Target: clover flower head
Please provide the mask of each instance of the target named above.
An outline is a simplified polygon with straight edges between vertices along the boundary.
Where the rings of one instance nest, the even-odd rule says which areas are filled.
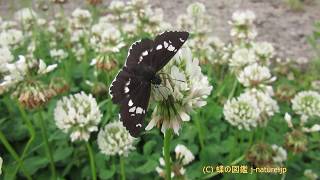
[[[4,71],[5,71],[6,67],[5,69],[6,64],[7,64],[13,61],[14,57],[8,47],[0,47],[0,73]]]
[[[261,66],[256,63],[255,63],[245,67],[237,76],[238,81],[246,87],[254,87],[258,86],[262,84],[269,84],[275,81],[276,79],[276,77],[272,77],[272,76],[268,67],[264,66]]]
[[[271,146],[274,152],[273,161],[275,164],[279,164],[280,165],[286,161],[287,159],[287,153],[285,149],[275,144],[274,144]]]
[[[72,12],[72,16],[71,23],[75,29],[81,29],[89,27],[92,21],[92,16],[90,12],[88,10],[77,8]]]
[[[180,144],[179,144],[175,147],[176,159],[181,160],[183,165],[187,165],[194,160],[195,157],[194,156],[190,150],[185,146]]]
[[[90,44],[92,45],[96,52],[103,53],[112,53],[119,52],[121,48],[125,46],[124,42],[122,40],[120,31],[111,24],[102,21],[97,24],[96,24],[92,27],[92,31],[93,35],[90,39]]]
[[[251,128],[255,128],[257,126],[260,115],[260,108],[259,110],[257,99],[253,96],[247,93],[244,93],[237,98],[233,98],[229,100],[225,103],[223,112],[225,117],[225,120],[229,122],[231,125],[235,126],[239,129],[244,129],[249,131]]]
[[[312,91],[302,91],[295,95],[295,97],[291,100],[292,104],[292,108],[294,111],[296,113],[300,115],[304,115],[308,117],[315,116],[316,116],[320,117],[320,95],[318,92]]]
[[[232,16],[232,20],[230,23],[232,26],[231,33],[230,33],[232,37],[235,37],[239,39],[253,39],[256,37],[257,33],[256,29],[254,25],[255,15],[252,11],[248,10],[244,11],[238,11],[234,12]]]
[[[236,48],[232,56],[229,60],[229,65],[232,69],[233,70],[237,71],[237,70],[241,69],[246,66],[254,63],[258,61],[257,60],[254,52],[252,49],[242,48]]]
[[[163,70],[162,75],[162,79],[164,79],[164,86],[152,86],[152,97],[157,103],[152,115],[152,119],[146,128],[146,130],[150,130],[155,126],[161,127],[161,131],[164,133],[167,128],[172,128],[176,134],[178,134],[182,122],[191,120],[189,114],[195,109],[206,105],[206,100],[212,91],[212,87],[209,83],[208,79],[201,71],[198,59],[192,59],[192,55],[189,48],[181,48],[171,61]]]
[[[174,177],[185,179],[186,178],[185,175],[186,169],[183,167],[191,163],[194,159],[195,158],[191,151],[185,146],[180,144],[178,144],[175,148],[175,158],[173,162],[172,163],[172,170],[171,175],[172,179]],[[158,166],[157,165],[156,170],[159,175],[159,176],[164,178],[165,176],[164,168],[166,164],[165,163],[164,159],[161,157],[159,160],[160,166]]]
[[[273,58],[275,54],[275,52],[274,48],[271,43],[267,42],[255,42],[257,43],[253,43],[253,48],[256,54],[265,65],[269,65],[270,63],[270,58]]]
[[[106,155],[115,155],[126,156],[130,153],[129,152],[135,149],[133,144],[135,140],[135,138],[131,136],[127,129],[124,127],[122,122],[120,121],[116,121],[108,124],[102,129],[99,132],[97,141],[101,152]]]
[[[254,89],[249,89],[243,94],[246,94],[253,97],[257,100],[257,104],[260,112],[260,117],[258,122],[260,126],[266,126],[267,122],[275,113],[279,112],[279,107],[277,101],[276,101],[268,94],[260,90],[255,89],[253,88]]]
[[[304,176],[309,180],[317,180],[318,179],[318,175],[310,169],[306,169],[304,172]]]
[[[2,157],[0,157],[0,176],[2,173],[2,167],[3,161]]]
[[[53,49],[51,50],[50,51],[50,56],[54,59],[58,61],[60,61],[67,58],[68,56],[68,54],[65,50],[61,49]]]
[[[197,2],[190,4],[187,8],[187,13],[192,16],[196,17],[200,15],[203,15],[206,11],[205,5],[199,2]]]
[[[81,92],[76,94],[65,97],[58,101],[56,107],[54,111],[54,117],[57,127],[66,133],[70,134],[71,141],[81,140],[88,141],[90,136],[90,132],[98,131],[98,125],[101,119],[102,115],[99,109],[98,105],[96,101],[91,94],[89,96],[83,92]]]
[[[25,8],[21,9],[15,13],[15,19],[22,24],[23,28],[27,29],[31,27],[33,24],[37,22],[38,16],[36,12],[32,9],[28,8]]]
[[[20,82],[23,81],[27,73],[29,68],[25,58],[24,56],[19,56],[19,57],[18,61],[6,64],[4,70],[3,69],[3,74],[0,85],[0,94],[8,90],[12,87],[13,87]]]
[[[24,38],[23,35],[22,31],[15,29],[8,29],[10,30],[2,31],[0,34],[0,44],[1,46],[5,46],[13,48],[15,48],[21,44]]]

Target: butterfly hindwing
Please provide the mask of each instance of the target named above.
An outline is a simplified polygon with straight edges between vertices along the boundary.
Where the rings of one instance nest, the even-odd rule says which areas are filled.
[[[120,119],[123,123],[126,128],[132,136],[137,137],[144,128],[144,124],[143,121],[146,114],[149,102],[151,88],[151,84],[149,83],[141,83],[137,88],[133,94],[125,100],[121,102],[120,113]]]
[[[178,32],[180,31],[167,31],[157,36],[154,41],[153,52],[152,63],[152,67],[157,71],[161,70],[172,58],[186,41],[189,37],[189,33],[184,31]]]

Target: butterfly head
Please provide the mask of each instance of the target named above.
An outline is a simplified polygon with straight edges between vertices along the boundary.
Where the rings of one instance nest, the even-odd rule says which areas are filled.
[[[157,74],[155,74],[151,80],[151,83],[155,85],[160,85],[162,81],[159,75]]]

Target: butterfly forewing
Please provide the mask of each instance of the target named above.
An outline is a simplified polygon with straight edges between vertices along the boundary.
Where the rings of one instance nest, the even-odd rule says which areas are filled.
[[[189,33],[187,32],[166,31],[155,38],[154,43],[153,50],[152,67],[157,71],[161,70],[170,60],[177,52],[189,37]]]
[[[125,65],[129,69],[133,66],[137,66],[147,64],[152,60],[147,56],[150,52],[150,51],[153,47],[153,41],[149,39],[143,39],[140,41],[138,41],[131,45],[130,49],[129,50],[127,59]]]

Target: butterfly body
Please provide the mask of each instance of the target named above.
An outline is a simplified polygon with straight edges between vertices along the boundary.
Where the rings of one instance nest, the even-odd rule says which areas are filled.
[[[133,137],[137,137],[143,128],[143,120],[146,114],[150,97],[151,89],[151,84],[159,85],[163,82],[157,73],[163,68],[182,46],[189,36],[189,32],[175,32],[171,31],[169,32],[165,32],[157,36],[154,40],[144,39],[133,44],[130,48],[126,62],[124,66],[120,71],[112,83],[109,92],[113,102],[120,105],[120,119]]]

